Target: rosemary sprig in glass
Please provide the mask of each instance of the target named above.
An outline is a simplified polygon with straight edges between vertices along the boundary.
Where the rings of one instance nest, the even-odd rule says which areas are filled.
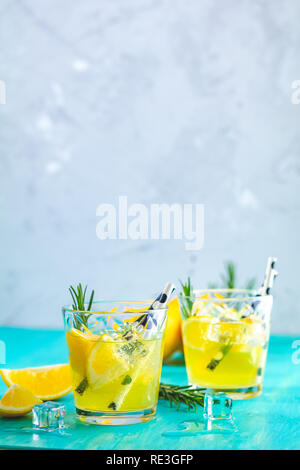
[[[234,289],[236,285],[236,268],[233,262],[232,261],[228,261],[225,265],[225,273],[220,275],[220,277],[225,288],[230,289]]]
[[[87,328],[88,322],[89,314],[82,312],[89,312],[92,306],[94,295],[94,290],[92,290],[89,301],[88,302],[88,306],[85,310],[85,301],[86,297],[87,285],[83,290],[81,282],[76,286],[76,290],[73,286],[70,286],[69,291],[71,295],[73,302],[72,307],[74,311],[79,311],[76,315],[74,313],[74,324],[75,328],[81,331],[83,325]],[[83,394],[85,390],[88,386],[88,380],[86,376],[81,382],[76,389],[76,393]]]
[[[204,407],[204,393],[203,388],[190,388],[193,386],[189,385],[181,386],[165,384],[161,383],[159,390],[159,398],[164,399],[169,401],[171,408],[173,404],[177,406],[178,410],[180,408],[181,404],[185,404],[190,410],[196,410],[198,406]]]
[[[229,289],[233,289],[237,287],[237,271],[236,264],[232,261],[228,261],[224,263],[224,273],[221,273],[220,276],[221,284],[217,283],[209,283],[208,287],[211,289],[222,288]],[[253,290],[257,284],[257,280],[255,278],[251,278],[247,280],[245,287],[246,289]]]
[[[225,262],[225,273],[220,275],[220,278],[222,282],[222,287],[228,289],[236,289],[236,265],[231,261]],[[214,371],[219,364],[224,358],[231,349],[235,341],[231,341],[223,346],[219,350],[206,366],[208,370]],[[246,288],[252,290],[255,286],[256,282],[255,278],[247,280]],[[231,293],[229,291],[226,296],[231,297]],[[211,285],[211,288],[215,287]]]
[[[70,286],[69,291],[71,295],[73,302],[72,306],[73,310],[80,312],[75,317],[74,315],[75,327],[81,331],[81,325],[87,326],[88,322],[89,315],[81,312],[89,312],[92,306],[94,295],[94,290],[92,290],[88,304],[87,310],[85,307],[86,300],[85,302],[87,287],[86,285],[83,290],[81,282],[76,286],[76,290],[73,286]]]
[[[189,317],[193,314],[193,306],[195,299],[194,291],[193,290],[193,286],[192,288],[190,277],[188,277],[187,283],[183,283],[180,279],[179,283],[180,282],[182,288],[182,292],[180,293],[179,298],[181,303],[181,307],[182,313],[185,319]]]

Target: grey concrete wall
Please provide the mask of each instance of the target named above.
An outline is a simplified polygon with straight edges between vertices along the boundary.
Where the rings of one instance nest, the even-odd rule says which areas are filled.
[[[63,0],[0,0],[0,79],[6,83],[6,105],[0,105],[1,242],[0,247],[0,324],[57,328],[62,325],[60,306],[69,301],[67,290],[69,284],[81,281],[96,289],[98,298],[148,298],[160,289],[164,282],[192,275],[195,286],[204,286],[217,279],[224,260],[233,259],[238,265],[240,286],[250,276],[262,279],[268,255],[278,256],[280,275],[276,285],[272,327],[274,333],[300,333],[299,282],[299,225],[300,139],[299,135],[300,105],[291,104],[291,83],[300,78],[299,43],[300,2],[296,0],[180,0]],[[203,203],[205,207],[205,244],[200,252],[188,252],[179,240],[99,240],[96,236],[96,209],[100,203],[116,203],[119,195],[127,195],[129,203]]]

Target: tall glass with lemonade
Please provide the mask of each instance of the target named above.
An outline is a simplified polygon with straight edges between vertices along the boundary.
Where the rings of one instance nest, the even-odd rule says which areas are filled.
[[[151,420],[155,415],[159,390],[159,385],[162,362],[163,339],[167,314],[167,305],[156,309],[148,310],[152,303],[132,302],[111,302],[101,301],[93,303],[89,311],[74,311],[71,306],[64,307],[63,312],[66,338],[69,351],[69,360],[72,372],[74,402],[78,419],[88,423],[108,425],[123,424],[131,424]]]
[[[189,383],[195,386],[216,391],[223,391],[238,399],[255,397],[261,393],[268,347],[272,296],[268,295],[255,296],[254,292],[244,289],[196,290],[190,297],[179,295],[182,318],[182,330],[185,359]]]

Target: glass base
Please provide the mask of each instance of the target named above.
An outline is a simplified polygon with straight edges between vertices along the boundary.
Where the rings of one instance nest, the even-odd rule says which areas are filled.
[[[259,396],[262,392],[262,385],[260,384],[261,385],[251,386],[253,387],[235,388],[231,389],[227,388],[221,388],[215,389],[213,388],[203,387],[203,392],[205,393],[206,391],[211,392],[222,392],[226,394],[232,398],[234,400],[240,400],[252,398]],[[201,388],[203,386],[199,385],[192,384],[193,387],[197,388]]]
[[[262,393],[262,388],[261,384],[256,386],[243,388],[230,390],[224,390],[224,393],[228,394],[233,400],[240,400],[254,398],[258,396]]]
[[[140,410],[135,412],[122,412],[118,413],[102,412],[98,412],[83,410],[76,408],[76,415],[77,419],[85,423],[89,424],[113,426],[114,425],[125,425],[143,423],[153,419],[156,413],[156,409],[154,408],[144,410]]]

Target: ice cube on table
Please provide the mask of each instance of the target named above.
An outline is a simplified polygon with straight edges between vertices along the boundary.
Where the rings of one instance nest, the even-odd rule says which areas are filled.
[[[204,418],[211,420],[224,419],[232,420],[232,399],[226,394],[222,392],[206,392],[204,399]]]
[[[62,429],[65,427],[64,418],[66,410],[65,405],[49,401],[48,401],[38,405],[35,405],[32,411],[33,415],[33,426],[37,429],[45,430],[49,430],[49,431]]]

